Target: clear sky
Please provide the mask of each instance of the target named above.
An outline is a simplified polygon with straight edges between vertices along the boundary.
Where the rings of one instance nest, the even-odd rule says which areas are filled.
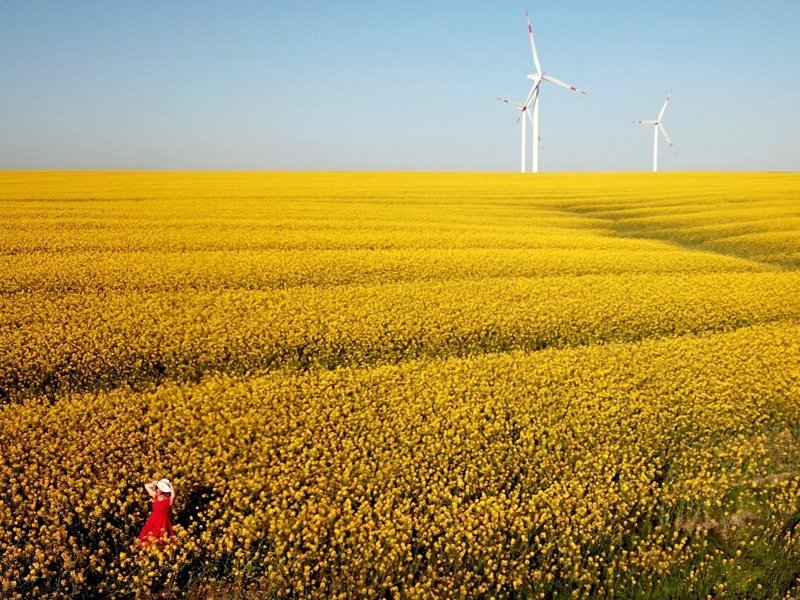
[[[662,145],[659,164],[662,170],[800,170],[800,0],[661,0],[401,1],[127,1],[0,0],[0,168],[64,169],[435,170],[516,171],[519,167],[519,129],[514,112],[495,97],[524,100],[533,68],[524,15],[526,5],[531,14],[542,65],[549,74],[587,90],[585,98],[550,85],[541,92],[542,171],[648,170],[651,162],[652,131],[631,121],[655,118],[668,89],[674,95],[663,122],[678,150],[674,156]]]

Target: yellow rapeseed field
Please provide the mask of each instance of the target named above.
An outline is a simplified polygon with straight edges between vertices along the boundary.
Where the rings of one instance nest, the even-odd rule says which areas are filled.
[[[281,598],[743,598],[800,598],[800,175],[731,173],[550,175],[378,173],[120,173],[0,172],[0,598],[214,596]],[[143,546],[134,541],[150,510],[143,483],[167,476],[179,492],[172,514],[177,534],[167,545]]]

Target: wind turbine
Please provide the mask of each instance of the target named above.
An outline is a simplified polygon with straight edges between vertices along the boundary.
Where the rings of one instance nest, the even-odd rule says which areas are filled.
[[[529,104],[522,104],[502,98],[498,98],[498,100],[518,110],[520,114],[517,120],[521,123],[521,172],[525,174],[526,164],[526,159],[527,141],[526,137],[527,121],[533,122],[529,109]]]
[[[545,73],[542,69],[539,59],[535,43],[533,31],[527,9],[525,12],[534,64],[536,72],[526,76],[530,80],[534,82],[524,105],[528,106],[533,102],[533,114],[532,118],[533,134],[533,140],[540,140],[539,129],[539,117],[540,85],[543,81],[547,81],[565,88],[571,91],[586,95],[586,92],[576,87],[555,78]],[[538,172],[539,160],[539,148],[537,143],[533,143],[532,173]]]
[[[662,120],[666,109],[671,97],[671,90],[667,96],[656,120],[638,120],[633,122],[645,125],[653,125],[654,127],[653,165],[653,172],[657,172],[658,139],[659,130],[660,130],[673,152],[675,152],[675,148],[662,124]]]

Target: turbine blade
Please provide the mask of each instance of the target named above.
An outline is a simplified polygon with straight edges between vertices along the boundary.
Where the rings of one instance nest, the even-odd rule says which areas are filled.
[[[497,100],[509,105],[519,110],[522,110],[525,106],[526,105],[522,104],[508,100],[509,99],[499,98],[498,96]]]
[[[658,124],[658,122],[654,120],[635,120],[634,123],[646,125],[654,125]]]
[[[538,75],[542,75],[542,71],[534,39],[534,36],[530,19],[526,8],[525,12],[527,23],[529,36],[532,52],[534,64]]]
[[[514,102],[507,99],[501,98],[497,98],[497,100],[502,102],[514,108],[520,112],[516,120],[518,124],[520,120],[527,111],[527,105]]]
[[[670,90],[668,94],[660,111],[657,121],[661,121],[671,97],[672,91]]]
[[[669,137],[664,127],[659,123],[658,122],[658,127],[661,132],[664,136],[670,147],[673,151],[674,152],[676,152],[675,146],[674,146]]]
[[[540,84],[542,80],[541,76],[537,76],[534,81],[534,83],[524,103],[525,108],[526,107],[530,106],[531,103],[538,94],[538,89]]]
[[[572,91],[579,93],[583,95],[587,95],[586,92],[576,87],[566,83],[553,77],[549,75],[543,75],[542,78],[543,79]]]

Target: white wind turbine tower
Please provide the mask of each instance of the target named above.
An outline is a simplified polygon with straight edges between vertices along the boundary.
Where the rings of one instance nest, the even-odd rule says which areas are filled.
[[[657,172],[657,165],[659,130],[660,130],[673,152],[675,152],[675,148],[662,124],[662,120],[666,109],[671,97],[671,90],[667,96],[656,120],[637,120],[636,123],[646,125],[650,125],[654,126],[653,166],[653,172]]]
[[[524,105],[528,106],[533,102],[533,112],[532,119],[534,144],[533,145],[532,173],[538,172],[539,160],[539,147],[536,141],[540,140],[539,127],[539,117],[540,85],[542,81],[547,81],[565,88],[571,91],[586,95],[586,92],[578,88],[546,74],[542,69],[539,59],[535,43],[533,31],[527,9],[525,12],[528,28],[529,36],[536,73],[527,75],[527,78],[533,81],[533,85]]]

